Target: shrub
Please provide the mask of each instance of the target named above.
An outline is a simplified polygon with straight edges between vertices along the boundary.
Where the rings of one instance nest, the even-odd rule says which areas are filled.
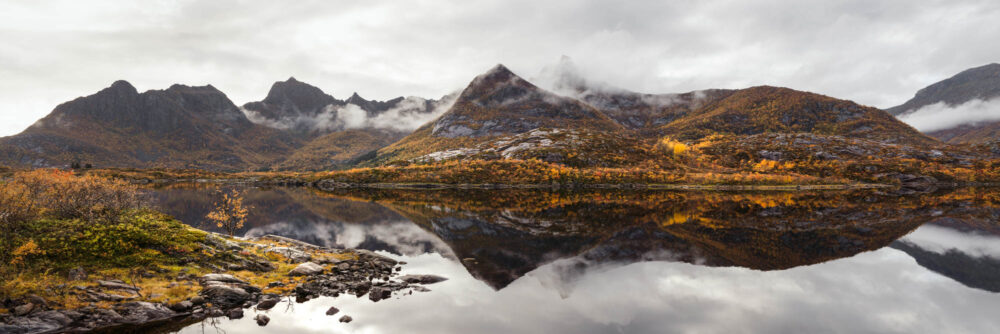
[[[236,233],[236,231],[242,228],[248,215],[249,209],[243,202],[243,197],[241,192],[235,189],[229,192],[219,192],[219,198],[216,202],[212,211],[206,215],[206,218],[217,225],[218,227],[223,228],[232,236]]]
[[[144,200],[136,187],[123,181],[90,176],[76,176],[71,172],[55,170],[37,170],[17,173],[8,181],[0,185],[0,222],[8,232],[13,224],[43,217],[62,219],[81,219],[91,222],[112,222],[127,211],[141,208],[145,206]]]

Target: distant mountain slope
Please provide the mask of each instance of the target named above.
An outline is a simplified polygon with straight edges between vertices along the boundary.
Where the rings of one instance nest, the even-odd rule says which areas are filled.
[[[936,144],[935,140],[924,135],[881,110],[826,96],[779,87],[759,86],[736,91],[722,99],[710,103],[662,127],[665,135],[684,140],[695,140],[714,134],[751,135],[766,133],[810,133],[880,140],[891,143],[924,144]]]
[[[957,105],[975,99],[988,99],[1000,96],[1000,64],[995,63],[966,70],[950,78],[931,85],[918,91],[913,98],[901,105],[886,109],[886,111],[894,115],[899,115],[914,111],[922,107],[933,104],[943,102],[949,105]]]
[[[211,86],[193,87],[175,85],[165,90],[152,90],[139,94],[132,85],[124,81],[117,81],[112,86],[92,95],[61,104],[48,115],[20,134],[0,139],[0,159],[15,165],[39,167],[44,166],[67,166],[73,162],[91,163],[98,167],[158,167],[239,170],[263,168],[281,159],[282,155],[300,145],[298,140],[279,131],[254,124],[221,92]]]
[[[372,153],[397,141],[406,136],[405,132],[386,129],[349,129],[326,134],[309,141],[306,145],[296,150],[284,161],[278,164],[275,168],[279,170],[311,170],[316,171],[343,168],[351,165],[368,153]]]
[[[918,91],[914,97],[901,105],[885,110],[904,119],[913,118],[925,107],[939,107],[926,112],[943,113],[934,117],[945,120],[958,125],[942,129],[940,125],[926,134],[949,143],[958,144],[966,143],[979,144],[1000,140],[1000,64],[995,63],[966,70],[950,78],[933,84]],[[928,117],[933,115],[922,115]]]

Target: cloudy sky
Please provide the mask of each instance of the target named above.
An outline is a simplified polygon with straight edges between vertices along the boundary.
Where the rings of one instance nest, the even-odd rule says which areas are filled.
[[[141,90],[162,89],[174,83],[201,85],[210,83],[228,94],[237,104],[262,99],[272,82],[292,77],[318,86],[340,99],[358,91],[363,97],[384,99],[402,95],[438,97],[464,86],[474,76],[501,62],[528,78],[567,55],[592,79],[641,92],[662,93],[712,88],[738,88],[761,84],[786,86],[849,99],[879,107],[897,106],[918,89],[970,67],[1000,61],[1000,2],[993,0],[909,0],[621,1],[555,1],[513,0],[463,1],[90,1],[6,0],[0,4],[0,136],[17,133],[53,109],[58,103],[92,93],[123,78]]]

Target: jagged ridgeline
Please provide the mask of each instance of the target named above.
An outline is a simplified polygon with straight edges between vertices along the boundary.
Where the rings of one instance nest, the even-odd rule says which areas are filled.
[[[176,86],[140,93],[123,80],[96,94],[64,103],[23,133],[0,139],[0,164],[21,167],[67,166],[79,162],[97,167],[194,168],[226,171],[261,170],[332,170],[352,167],[407,166],[470,160],[533,160],[573,168],[623,168],[704,173],[770,172],[823,178],[845,176],[852,179],[877,180],[876,175],[921,173],[921,168],[946,179],[976,179],[973,170],[980,167],[995,171],[996,152],[981,148],[953,147],[920,133],[882,110],[831,97],[785,88],[764,86],[733,90],[715,89],[676,94],[643,94],[583,80],[567,62],[557,69],[556,79],[544,90],[500,64],[473,79],[464,89],[436,100],[411,97],[372,102],[355,93],[344,101],[293,78],[273,84],[265,99],[238,107],[214,87]]]
[[[264,100],[238,107],[223,93],[210,85],[201,87],[175,85],[165,90],[152,90],[140,93],[129,83],[120,80],[98,93],[61,104],[48,115],[20,134],[0,139],[0,163],[20,167],[66,167],[77,164],[99,167],[188,168],[229,171],[284,169],[299,170],[320,170],[342,167],[362,155],[396,141],[428,118],[432,118],[434,109],[442,102],[417,98],[398,98],[387,101],[368,101],[355,94],[347,100],[338,100],[315,87],[292,79],[274,84]]]

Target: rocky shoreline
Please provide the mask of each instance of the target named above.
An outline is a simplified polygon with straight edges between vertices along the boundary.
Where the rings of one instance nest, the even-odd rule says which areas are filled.
[[[404,263],[364,250],[336,249],[324,248],[277,236],[267,236],[256,239],[228,239],[210,233],[206,238],[206,244],[211,245],[213,251],[226,252],[244,261],[233,263],[231,269],[274,269],[273,264],[246,258],[251,250],[274,255],[286,263],[296,264],[286,275],[298,279],[294,288],[279,280],[256,285],[249,280],[239,278],[221,268],[213,268],[213,273],[198,275],[182,273],[173,278],[170,284],[176,286],[189,286],[200,290],[196,295],[181,301],[169,303],[148,301],[153,296],[145,295],[137,285],[120,280],[86,280],[87,273],[81,269],[70,271],[76,278],[93,284],[66,287],[66,293],[91,304],[85,307],[65,309],[36,295],[29,295],[0,301],[8,313],[0,315],[0,333],[37,333],[111,331],[145,331],[155,327],[192,324],[208,318],[226,317],[230,319],[244,318],[244,310],[268,311],[282,301],[301,303],[321,296],[336,297],[345,294],[361,297],[367,294],[369,299],[376,302],[391,297],[395,294],[429,291],[424,285],[444,281],[443,277],[428,275],[398,276]],[[253,319],[261,326],[266,326],[270,321],[266,314],[260,313]],[[285,293],[265,292],[279,287],[288,288]],[[353,320],[349,315],[341,315],[341,323]],[[331,316],[340,312],[334,306],[326,314]],[[151,277],[157,273],[143,273]]]

